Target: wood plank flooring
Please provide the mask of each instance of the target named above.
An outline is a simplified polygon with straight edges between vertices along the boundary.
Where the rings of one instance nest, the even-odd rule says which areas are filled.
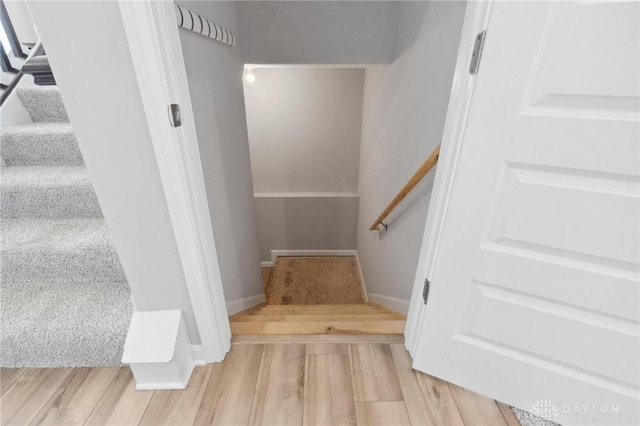
[[[70,425],[90,424],[111,425],[318,425],[459,425],[517,426],[518,422],[509,407],[490,399],[411,369],[411,360],[398,336],[377,336],[260,337],[237,336],[224,362],[196,368],[187,389],[183,391],[136,391],[133,377],[128,367],[116,368],[1,369],[0,424],[5,425],[43,424]]]

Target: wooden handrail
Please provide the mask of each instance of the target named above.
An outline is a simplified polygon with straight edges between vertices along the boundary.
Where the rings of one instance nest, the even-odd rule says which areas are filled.
[[[391,202],[370,227],[370,230],[378,230],[378,227],[382,224],[386,230],[387,226],[383,222],[384,220],[393,210],[410,192],[421,180],[435,165],[437,163],[440,151],[440,145],[434,149],[434,150],[427,159],[405,185]]]

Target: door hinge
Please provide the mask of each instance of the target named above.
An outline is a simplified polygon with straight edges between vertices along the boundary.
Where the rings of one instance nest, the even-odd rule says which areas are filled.
[[[424,303],[426,306],[429,295],[430,287],[430,282],[428,278],[426,278],[425,281],[423,289],[423,297]]]
[[[470,74],[477,74],[482,53],[486,34],[486,31],[483,31],[476,36],[470,65],[469,70]]]
[[[171,104],[169,107],[169,118],[171,126],[176,127],[180,127],[182,124],[180,109],[179,105],[177,104]]]

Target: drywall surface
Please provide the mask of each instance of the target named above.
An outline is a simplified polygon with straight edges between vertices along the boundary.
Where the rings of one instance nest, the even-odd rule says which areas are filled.
[[[192,102],[209,206],[216,244],[225,297],[229,301],[262,294],[262,289],[255,217],[251,171],[242,84],[243,63],[241,59],[242,39],[239,33],[236,15],[236,5],[232,2],[212,2],[192,1],[179,4],[234,32],[238,40],[238,45],[231,47],[181,28],[180,35]]]
[[[366,69],[359,183],[360,199],[357,244],[357,248],[368,293],[408,301],[411,295],[434,175],[433,170],[414,191],[388,218],[389,229],[380,233],[369,230],[370,225],[440,142],[442,135],[466,4],[462,2],[404,2],[399,5],[395,55],[397,59],[390,66],[377,66]]]
[[[364,76],[364,69],[342,68],[279,67],[254,69],[255,81],[244,83],[254,189],[256,193],[256,213],[261,260],[269,261],[271,250],[310,250],[355,249],[358,200],[357,196]],[[331,196],[325,193],[340,194]],[[349,194],[348,198],[340,197]]]
[[[118,2],[29,2],[30,10],[46,48],[61,93],[107,224],[131,288],[135,307],[139,311],[162,310],[181,310],[184,314],[191,342],[196,345],[200,339],[195,321],[151,140],[120,13]]]
[[[276,64],[375,64],[392,62],[393,54],[397,3],[391,1],[243,1],[239,5],[239,15],[241,27],[241,34],[244,40],[243,57],[245,63]]]
[[[244,87],[254,192],[356,192],[358,185],[358,170],[360,146],[364,69],[305,68],[259,68],[252,70],[257,79],[252,83],[245,81]]]
[[[256,197],[255,201],[261,261],[271,261],[271,250],[355,250],[358,213],[358,197]]]

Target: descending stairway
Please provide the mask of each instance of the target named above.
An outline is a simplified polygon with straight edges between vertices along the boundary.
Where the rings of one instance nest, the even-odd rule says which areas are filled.
[[[18,88],[17,94],[34,123],[2,128],[0,152],[4,164],[1,171],[0,194],[0,216],[2,243],[0,266],[1,329],[0,352],[0,365],[4,367],[25,367],[106,366],[119,365],[125,338],[132,313],[129,285],[110,237],[59,92],[55,86]]]
[[[230,317],[230,322],[232,334],[237,335],[266,334],[403,334],[407,317],[376,304],[366,303],[360,304],[326,305],[261,305]]]

